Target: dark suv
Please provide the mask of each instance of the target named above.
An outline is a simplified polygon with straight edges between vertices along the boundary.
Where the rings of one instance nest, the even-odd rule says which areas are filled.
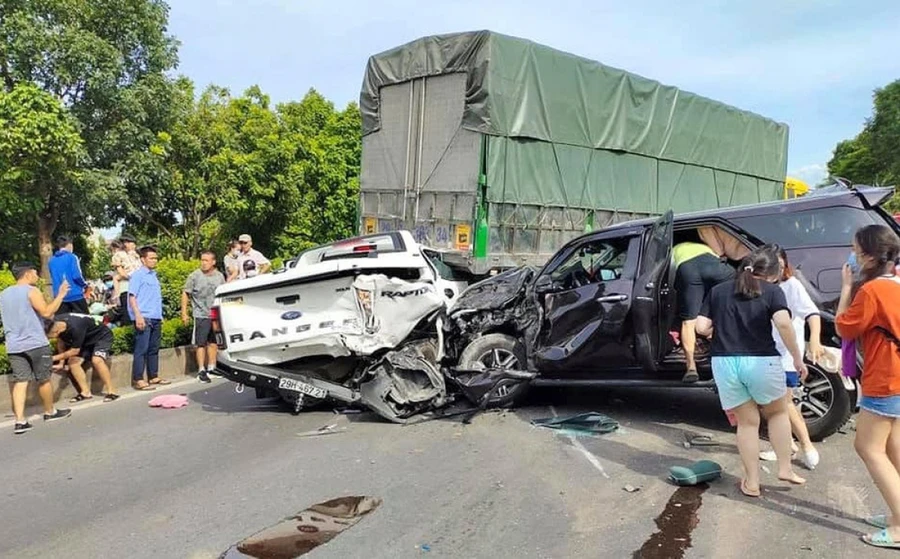
[[[700,340],[697,351],[700,382],[686,386],[680,380],[685,371],[684,357],[677,342],[678,322],[674,294],[674,272],[670,262],[673,243],[700,239],[701,228],[715,228],[718,235],[748,248],[775,242],[786,249],[790,262],[823,314],[823,345],[840,348],[832,323],[841,285],[841,269],[850,252],[852,236],[859,227],[875,223],[888,225],[900,233],[897,223],[879,205],[893,194],[893,189],[867,187],[849,188],[840,185],[813,192],[803,198],[673,216],[671,212],[660,218],[623,223],[581,236],[562,247],[542,269],[518,267],[468,287],[450,310],[445,330],[446,361],[455,371],[492,370],[526,370],[539,373],[531,384],[632,386],[713,387],[707,344]],[[795,390],[795,399],[808,423],[812,438],[819,440],[833,433],[846,422],[856,401],[856,386],[851,380],[809,363],[810,374],[803,386]],[[511,381],[500,393],[510,402],[520,397],[528,385]]]

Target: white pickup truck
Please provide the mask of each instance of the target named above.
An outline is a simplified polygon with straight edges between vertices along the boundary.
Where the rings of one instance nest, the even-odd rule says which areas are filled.
[[[441,271],[452,271],[439,260],[439,254],[419,245],[407,230],[369,235],[337,242],[303,252],[284,270],[222,285],[217,291],[212,316],[220,350],[216,370],[235,383],[255,387],[258,397],[277,395],[290,404],[295,412],[325,399],[364,404],[386,418],[400,422],[427,409],[444,404],[448,394],[439,368],[442,318],[450,301],[464,289],[467,282],[442,276]]]

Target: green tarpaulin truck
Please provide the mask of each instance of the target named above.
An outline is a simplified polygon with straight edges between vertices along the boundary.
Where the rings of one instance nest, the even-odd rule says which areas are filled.
[[[524,40],[486,31],[425,37],[369,58],[360,98],[363,128],[360,216],[361,234],[408,228],[421,243],[447,251],[475,274],[522,264],[541,264],[562,244],[581,233],[617,222],[664,213],[669,209],[679,212],[775,200],[783,196],[787,157],[787,125],[593,61]]]

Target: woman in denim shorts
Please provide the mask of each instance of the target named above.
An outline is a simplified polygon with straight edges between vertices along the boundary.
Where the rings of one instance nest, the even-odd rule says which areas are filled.
[[[895,265],[900,252],[900,242],[892,229],[882,225],[870,225],[858,230],[853,241],[854,258],[859,267],[859,282],[854,281],[854,270],[850,262],[844,266],[842,273],[843,285],[836,318],[837,332],[843,339],[860,339],[863,357],[860,408],[856,429],[855,447],[891,512],[870,517],[865,521],[881,530],[863,538],[865,542],[878,547],[900,548],[900,341],[897,337],[900,333],[900,279],[895,274]]]
[[[807,372],[794,332],[784,293],[775,284],[782,275],[777,253],[771,245],[755,250],[742,261],[736,279],[719,284],[712,289],[702,307],[697,323],[698,334],[712,337],[711,349],[713,374],[723,409],[732,411],[737,420],[737,443],[744,470],[740,488],[745,495],[757,498],[760,494],[759,453],[760,405],[768,420],[770,436],[778,461],[778,479],[795,484],[802,484],[806,481],[794,473],[791,464],[791,430],[785,394],[785,374],[772,332],[773,322],[792,357],[795,370],[805,379]]]

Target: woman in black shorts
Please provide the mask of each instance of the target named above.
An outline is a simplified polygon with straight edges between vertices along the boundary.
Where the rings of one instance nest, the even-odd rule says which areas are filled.
[[[692,383],[699,380],[695,358],[696,336],[695,325],[698,314],[706,295],[715,285],[734,278],[735,270],[727,264],[721,261],[718,255],[705,243],[685,242],[673,246],[673,264],[676,268],[675,285],[680,316],[682,320],[681,335],[681,343],[684,350],[687,370],[682,380],[686,383]]]

